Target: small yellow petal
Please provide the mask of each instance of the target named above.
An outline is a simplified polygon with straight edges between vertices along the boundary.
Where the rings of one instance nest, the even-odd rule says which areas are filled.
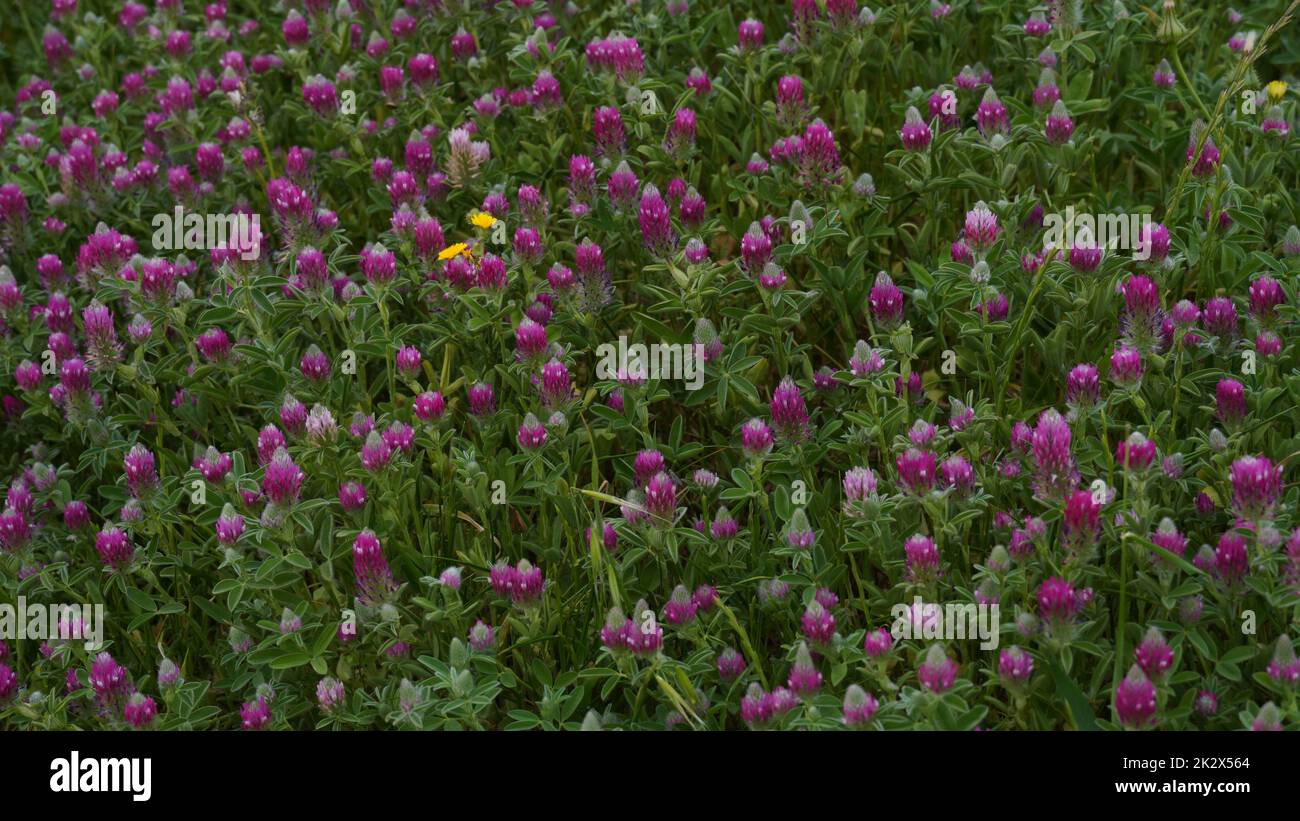
[[[1285,95],[1288,88],[1286,83],[1278,79],[1267,84],[1266,89],[1268,96],[1273,103],[1279,103]]]
[[[480,212],[470,215],[470,222],[475,226],[481,229],[491,228],[497,221],[495,217],[490,214]]]
[[[468,245],[465,243],[457,243],[446,248],[439,253],[438,260],[447,260],[459,254],[468,254]]]

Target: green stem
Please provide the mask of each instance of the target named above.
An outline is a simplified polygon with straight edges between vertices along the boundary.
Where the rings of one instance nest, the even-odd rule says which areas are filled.
[[[1116,637],[1116,649],[1112,688],[1117,687],[1121,679],[1122,667],[1125,656],[1125,643],[1127,622],[1128,590],[1128,578],[1129,574],[1128,561],[1128,551],[1125,541],[1121,539],[1119,546],[1121,553],[1121,568],[1119,612],[1119,619]]]
[[[1175,69],[1180,79],[1184,85],[1190,92],[1197,106],[1208,120],[1211,116],[1209,111],[1199,96],[1188,74],[1182,64],[1178,49],[1172,45],[1169,49]]]
[[[1002,416],[1003,407],[1010,378],[1016,355],[1019,349],[1022,337],[1027,327],[1033,306],[1046,278],[1044,272],[1047,266],[1052,262],[1059,250],[1055,248],[1038,268],[1034,287],[1022,312],[1011,340],[1011,346],[1007,353],[997,395],[996,414]]]

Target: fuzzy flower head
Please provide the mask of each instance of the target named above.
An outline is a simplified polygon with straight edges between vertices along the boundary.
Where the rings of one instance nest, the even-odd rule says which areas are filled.
[[[772,431],[762,419],[754,418],[742,426],[741,433],[741,448],[746,457],[750,459],[760,459],[767,455],[772,449],[774,442]]]
[[[641,229],[643,242],[650,255],[658,259],[666,259],[671,256],[677,245],[677,238],[672,227],[669,208],[655,185],[647,184],[642,193],[638,215],[638,219]]]
[[[1206,131],[1206,124],[1202,121],[1198,120],[1193,126],[1189,139],[1186,155],[1186,162],[1192,166],[1192,176],[1202,178],[1213,175],[1220,163],[1220,152],[1212,137]]]
[[[1036,596],[1039,607],[1039,616],[1050,625],[1059,627],[1072,623],[1080,608],[1079,596],[1071,584],[1062,578],[1052,577],[1041,584]]]
[[[923,151],[929,146],[933,138],[931,129],[922,118],[918,110],[914,107],[909,107],[906,113],[904,123],[899,133],[904,148],[910,151]]]
[[[844,513],[851,518],[862,518],[868,515],[878,501],[878,482],[875,475],[869,468],[855,467],[845,472],[843,477],[844,505]]]
[[[966,216],[963,235],[967,243],[977,251],[983,251],[989,248],[996,240],[1000,232],[997,217],[984,202],[980,200]]]
[[[1277,641],[1274,652],[1267,667],[1267,673],[1269,677],[1280,684],[1293,689],[1300,683],[1300,662],[1297,658],[1293,643],[1290,636],[1284,634]]]
[[[917,677],[923,687],[932,693],[940,694],[951,688],[958,672],[958,665],[956,661],[950,658],[940,644],[932,644],[927,652],[923,660],[917,669]]]
[[[940,469],[943,479],[944,485],[954,493],[955,497],[960,499],[968,497],[975,490],[976,480],[974,469],[966,458],[960,454],[956,454],[941,462]]]
[[[1228,587],[1236,587],[1249,573],[1249,565],[1247,545],[1245,538],[1235,532],[1229,531],[1221,535],[1216,546],[1207,558],[1210,566],[1216,576]]]
[[[106,525],[104,529],[95,536],[95,548],[103,564],[115,571],[125,570],[131,563],[135,555],[135,548],[129,536],[121,529]]]
[[[1186,552],[1187,540],[1185,536],[1181,534],[1172,520],[1166,517],[1162,519],[1155,531],[1150,534],[1151,541],[1157,546],[1181,558]],[[1157,554],[1153,559],[1163,566],[1165,560]]]
[[[1143,363],[1141,353],[1134,347],[1127,345],[1121,345],[1112,353],[1110,376],[1113,382],[1122,387],[1136,387],[1140,382],[1143,375]]]
[[[912,447],[896,459],[900,487],[910,495],[921,496],[933,489],[937,476],[937,468],[935,456],[932,452]]]
[[[1172,666],[1174,659],[1174,651],[1165,640],[1158,628],[1150,627],[1143,639],[1135,649],[1136,662],[1148,679],[1155,681],[1162,679]]]
[[[997,134],[1007,134],[1010,129],[1008,114],[1006,107],[999,98],[991,85],[986,90],[982,99],[977,108],[975,116],[976,123],[980,132],[986,139],[990,139]]]
[[[1204,309],[1201,314],[1201,325],[1211,335],[1218,338],[1223,344],[1228,344],[1240,337],[1240,326],[1238,313],[1235,305],[1229,297],[1214,297],[1207,301]]]
[[[902,323],[904,316],[904,295],[885,271],[880,271],[869,294],[869,308],[874,322],[886,331],[892,330]]]
[[[1130,728],[1139,729],[1154,723],[1157,707],[1156,688],[1138,664],[1134,664],[1115,690],[1114,699],[1115,716],[1122,725]]]
[[[801,618],[801,625],[805,638],[814,645],[827,646],[832,640],[835,634],[836,621],[830,610],[817,600],[815,600],[809,604]]]
[[[1275,466],[1267,457],[1247,455],[1233,462],[1228,473],[1233,492],[1233,507],[1238,516],[1249,521],[1255,521],[1269,518],[1281,497],[1282,489],[1282,465]]]
[[[399,589],[390,569],[379,540],[371,530],[363,530],[355,539],[353,545],[353,562],[358,601],[364,606],[376,607],[391,601]]]
[[[548,434],[546,428],[534,414],[528,413],[517,431],[517,442],[522,449],[529,451],[538,450],[547,442]]]
[[[670,527],[676,517],[677,488],[672,478],[666,473],[661,471],[649,479],[645,487],[645,507],[657,527]]]
[[[1153,462],[1156,456],[1156,444],[1145,437],[1142,433],[1135,431],[1117,445],[1115,456],[1116,464],[1129,472],[1140,473],[1146,470]]]
[[[125,456],[123,464],[129,490],[132,496],[138,499],[148,497],[158,486],[159,482],[154,455],[141,443],[136,443]]]
[[[1003,649],[999,654],[998,671],[1000,678],[1011,688],[1019,687],[1029,680],[1033,672],[1034,666],[1033,657],[1018,646]]]
[[[1273,702],[1269,701],[1262,706],[1251,723],[1251,730],[1256,732],[1267,731],[1282,731],[1283,727],[1281,719],[1281,712]]]
[[[803,507],[794,509],[785,531],[785,538],[790,547],[800,550],[810,550],[815,542],[815,534]]]
[[[807,436],[809,420],[804,399],[798,387],[788,375],[781,382],[773,393],[770,408],[773,425],[779,438],[788,442],[799,442]]]
[[[880,371],[884,368],[884,361],[880,351],[872,347],[864,340],[858,340],[855,344],[854,350],[849,362],[849,368],[854,377],[863,378]]]
[[[1071,450],[1072,435],[1069,424],[1056,410],[1050,408],[1042,413],[1030,437],[1030,448],[1035,468],[1035,488],[1038,495],[1046,499],[1062,499],[1077,486],[1079,476]]]
[[[470,416],[477,418],[483,418],[495,412],[495,396],[492,386],[486,383],[479,382],[471,385],[467,391],[467,397]]]
[[[857,684],[853,684],[847,689],[842,706],[843,722],[847,727],[861,727],[867,725],[879,707],[878,700]]]
[[[1078,412],[1085,412],[1099,403],[1101,397],[1099,373],[1096,367],[1089,363],[1082,363],[1073,367],[1067,376],[1066,385],[1066,402],[1072,411]]]
[[[246,528],[244,519],[231,504],[227,503],[224,507],[216,523],[216,534],[220,545],[231,546],[236,544]]]
[[[1162,324],[1165,316],[1161,310],[1159,292],[1155,282],[1145,275],[1132,275],[1119,288],[1124,304],[1121,315],[1121,326],[1124,337],[1133,346],[1146,351],[1153,351],[1161,339]]]
[[[908,576],[912,581],[920,583],[931,581],[941,575],[940,564],[940,553],[934,541],[930,538],[921,534],[915,534],[904,543],[904,550]]]
[[[663,611],[663,620],[669,624],[679,626],[686,624],[695,618],[698,607],[691,592],[683,585],[677,585],[672,592],[669,600],[665,605]]]
[[[1236,429],[1245,419],[1248,413],[1244,386],[1238,380],[1226,378],[1219,381],[1216,386],[1216,415],[1230,431]]]
[[[814,664],[807,644],[801,641],[797,647],[795,661],[789,674],[787,685],[792,692],[799,696],[807,698],[813,696],[820,689],[822,682],[822,676],[817,670]]]

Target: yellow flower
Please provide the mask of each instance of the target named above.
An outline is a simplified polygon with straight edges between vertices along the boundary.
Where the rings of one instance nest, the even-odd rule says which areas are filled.
[[[1267,84],[1266,89],[1270,101],[1275,104],[1280,103],[1287,91],[1287,85],[1284,81],[1276,80]]]
[[[467,243],[457,243],[446,248],[439,253],[438,259],[443,261],[448,260],[458,255],[469,256],[470,252],[469,247]]]
[[[498,220],[490,214],[482,212],[476,212],[470,216],[470,222],[476,227],[482,229],[487,229],[492,227]]]

